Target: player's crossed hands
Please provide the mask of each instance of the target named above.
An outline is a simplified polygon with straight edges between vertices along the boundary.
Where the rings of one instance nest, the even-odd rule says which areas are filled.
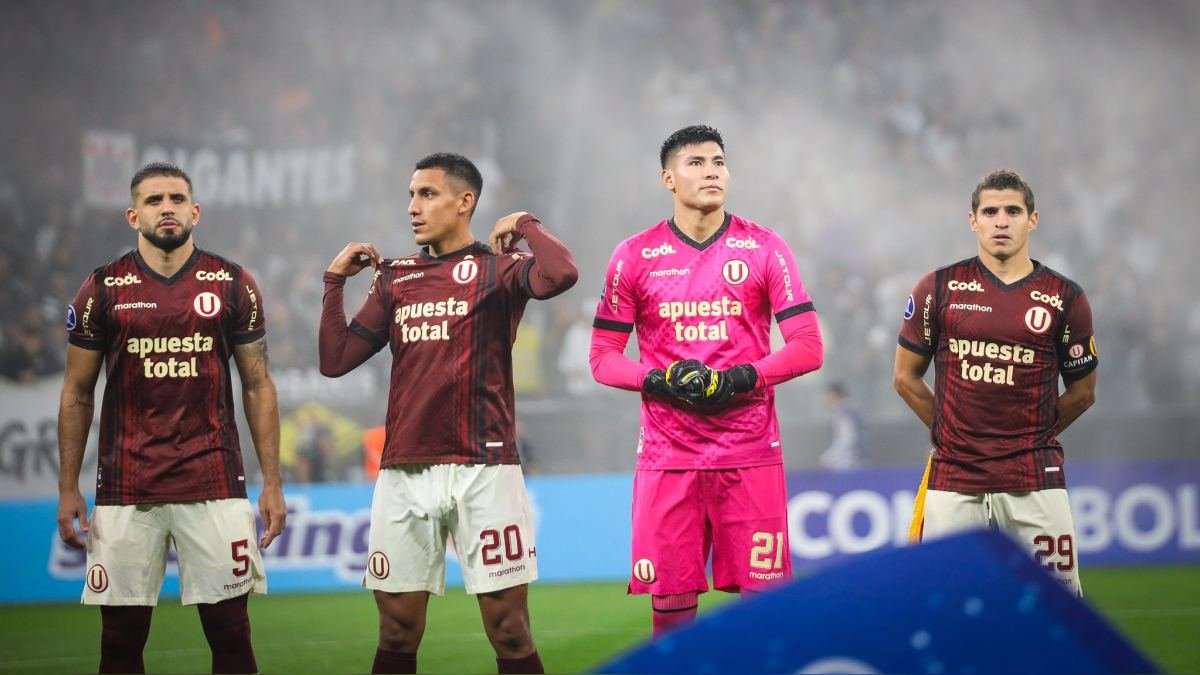
[[[725,370],[712,369],[696,359],[674,361],[665,369],[653,369],[646,377],[643,383],[643,392],[670,397],[701,408],[717,408],[726,405],[736,393],[752,391],[757,382],[757,371],[750,365],[735,366]]]
[[[382,257],[375,245],[371,243],[358,243],[352,242],[347,244],[333,260],[326,271],[348,277],[353,276],[368,266],[378,267]]]

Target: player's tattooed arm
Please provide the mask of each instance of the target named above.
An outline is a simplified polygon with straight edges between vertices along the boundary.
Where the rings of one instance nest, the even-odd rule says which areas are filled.
[[[282,479],[279,461],[279,444],[280,432],[277,393],[269,372],[269,359],[266,337],[234,348],[234,356],[242,381],[243,402],[245,413],[261,471],[263,486],[259,501],[259,507],[265,531],[259,545],[265,549],[276,536],[282,532],[285,526],[287,512],[282,490]]]
[[[72,548],[83,548],[85,544],[73,524],[78,520],[83,534],[89,531],[87,504],[79,489],[79,480],[88,433],[93,419],[95,386],[103,363],[103,352],[68,345],[67,360],[58,418],[58,431],[60,458],[58,520],[60,538]]]

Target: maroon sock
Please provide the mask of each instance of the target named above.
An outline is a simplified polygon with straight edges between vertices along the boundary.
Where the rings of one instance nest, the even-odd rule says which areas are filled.
[[[497,658],[498,673],[503,674],[519,674],[530,673],[539,674],[545,672],[544,667],[540,659],[539,653],[535,650],[532,654],[521,658]]]
[[[247,607],[248,594],[216,603],[197,605],[204,633],[212,653],[212,673],[257,673],[258,669],[251,643],[251,633]]]
[[[413,652],[405,652],[388,650],[378,646],[372,667],[371,673],[388,673],[407,674],[416,673],[417,661],[417,654]]]
[[[689,593],[659,596],[659,595],[652,596],[653,620],[653,629],[652,636],[655,640],[679,625],[691,622],[697,615],[698,593],[693,592]]]
[[[102,623],[101,652],[98,673],[145,673],[143,651],[148,637],[153,607],[147,606],[101,606]]]

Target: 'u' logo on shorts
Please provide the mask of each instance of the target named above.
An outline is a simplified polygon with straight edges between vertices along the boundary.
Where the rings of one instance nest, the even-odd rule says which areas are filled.
[[[633,567],[633,574],[634,578],[643,583],[648,584],[655,582],[655,572],[653,563],[647,558],[642,558],[635,563]]]
[[[89,589],[96,593],[101,593],[107,590],[109,586],[109,580],[108,575],[104,567],[98,563],[92,565],[87,574],[87,584]]]
[[[368,563],[368,569],[372,576],[378,579],[385,579],[390,574],[390,563],[386,555],[382,552],[376,551],[371,554]]]

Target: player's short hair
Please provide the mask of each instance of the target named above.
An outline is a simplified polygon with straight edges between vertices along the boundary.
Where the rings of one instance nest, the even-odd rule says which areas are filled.
[[[1001,169],[992,172],[984,177],[976,186],[971,196],[971,209],[972,213],[977,211],[980,201],[980,195],[983,190],[1017,190],[1022,192],[1027,212],[1033,213],[1035,204],[1033,191],[1021,176],[1013,170]]]
[[[660,150],[660,165],[664,170],[667,165],[668,158],[683,147],[708,142],[715,142],[721,149],[723,153],[725,149],[720,131],[710,126],[704,125],[692,125],[673,132],[663,143]]]
[[[151,177],[163,176],[183,179],[187,183],[189,195],[194,194],[192,182],[188,174],[176,165],[166,162],[152,162],[145,165],[135,173],[130,183],[131,199],[136,197],[137,188],[142,182]]]
[[[475,204],[477,205],[482,191],[483,181],[481,174],[475,164],[462,155],[451,153],[433,153],[419,160],[415,166],[415,170],[440,169],[448,176],[466,184],[475,195]]]

